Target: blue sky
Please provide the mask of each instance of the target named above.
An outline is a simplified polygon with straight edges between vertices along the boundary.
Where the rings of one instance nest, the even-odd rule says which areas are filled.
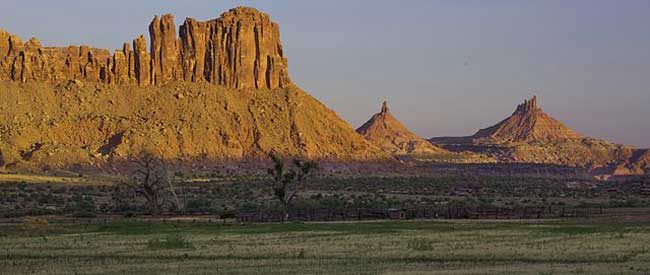
[[[155,14],[174,13],[178,24],[187,16],[203,20],[214,18],[229,8],[240,5],[252,6],[270,14],[273,20],[279,23],[293,81],[333,109],[353,126],[358,127],[379,109],[382,100],[387,99],[393,113],[409,127],[424,137],[472,134],[480,128],[488,127],[509,115],[518,103],[536,93],[545,111],[583,134],[612,141],[650,148],[650,1],[644,0],[561,0],[425,1],[339,0],[317,1],[213,1],[195,0],[189,1],[117,0],[105,1],[59,0],[55,1],[1,0],[0,27],[27,39],[35,35],[45,45],[83,44],[114,49],[146,32],[149,22]]]

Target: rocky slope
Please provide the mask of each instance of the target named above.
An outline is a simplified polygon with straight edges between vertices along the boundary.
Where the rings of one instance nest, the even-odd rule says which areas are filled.
[[[160,85],[174,81],[210,82],[229,88],[282,88],[290,84],[287,67],[287,59],[284,55],[278,25],[270,20],[269,16],[252,8],[238,7],[222,14],[219,18],[202,22],[188,17],[181,26],[177,35],[173,16],[169,14],[154,18],[149,27],[150,46],[148,51],[144,34],[132,41],[132,46],[126,42],[122,48],[111,54],[109,50],[92,48],[88,46],[50,47],[43,47],[35,37],[24,43],[20,38],[0,29],[0,80],[10,80],[26,82],[39,81],[57,82],[71,79],[112,84]]]
[[[23,43],[15,36],[0,32],[0,125],[0,166],[35,165],[53,167],[65,167],[79,164],[98,165],[149,150],[167,159],[237,159],[263,156],[272,151],[283,154],[325,159],[348,160],[382,159],[388,156],[359,135],[332,111],[290,82],[277,24],[271,21],[267,15],[250,8],[235,8],[215,19],[203,23],[189,18],[180,28],[181,37],[177,38],[172,15],[157,16],[149,26],[151,42],[148,53],[144,35],[133,41],[134,51],[127,45],[112,54],[108,51],[86,47],[49,48],[41,46],[35,38]]]
[[[258,90],[252,89],[232,90],[207,83],[175,82],[158,87],[155,91],[139,86],[114,86],[76,82],[59,85],[44,83],[19,83],[0,81],[0,95],[8,104],[0,104],[0,154],[5,165],[26,162],[57,167],[79,164],[101,165],[107,161],[118,160],[145,150],[153,152],[167,159],[231,159],[264,157],[268,152],[317,158],[344,160],[357,160],[381,158],[384,154],[358,134],[331,110],[295,86],[272,90]]]

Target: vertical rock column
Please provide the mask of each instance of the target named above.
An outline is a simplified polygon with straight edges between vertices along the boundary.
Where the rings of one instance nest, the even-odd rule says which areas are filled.
[[[147,51],[146,38],[142,35],[133,41],[134,54],[134,74],[138,85],[143,86],[149,85],[151,82],[150,74],[151,76],[151,60],[149,55]]]
[[[179,33],[181,44],[181,65],[183,73],[183,80],[188,81],[200,81],[205,80],[206,52],[207,43],[206,38],[208,33],[207,22],[199,22],[191,18],[187,18],[182,26],[180,26]]]
[[[169,14],[165,14],[161,18],[155,17],[149,27],[151,43],[152,77],[152,83],[156,85],[165,83],[177,79],[176,74],[177,69],[179,66],[178,57],[179,51],[177,45],[177,41],[173,15]]]

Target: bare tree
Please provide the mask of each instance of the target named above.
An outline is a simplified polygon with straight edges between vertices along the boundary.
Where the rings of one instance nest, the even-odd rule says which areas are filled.
[[[274,196],[279,200],[283,208],[283,220],[288,219],[288,210],[291,205],[292,200],[294,199],[298,192],[304,190],[304,182],[311,173],[318,169],[317,163],[312,161],[305,161],[298,159],[293,159],[290,166],[285,165],[285,160],[279,157],[274,154],[270,154],[270,157],[273,162],[273,168],[269,168],[267,172],[273,178],[272,187],[274,192]]]
[[[128,183],[130,187],[134,189],[137,195],[141,195],[145,198],[148,211],[152,214],[159,214],[166,203],[167,203],[168,191],[174,200],[175,205],[177,209],[181,208],[179,201],[174,189],[173,182],[164,162],[150,153],[146,152],[130,160],[136,166],[131,176],[133,180]]]

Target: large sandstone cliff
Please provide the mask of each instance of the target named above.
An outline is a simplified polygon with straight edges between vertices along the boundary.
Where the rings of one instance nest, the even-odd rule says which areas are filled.
[[[239,7],[222,14],[219,18],[203,22],[188,18],[180,27],[178,36],[172,15],[156,16],[149,26],[150,44],[143,34],[114,53],[86,46],[58,48],[43,47],[35,38],[23,43],[19,38],[0,30],[0,157],[0,168],[17,166],[68,167],[75,165],[102,165],[150,150],[164,159],[199,160],[241,159],[265,157],[269,152],[307,157],[314,159],[359,160],[383,159],[389,157],[357,133],[331,110],[290,82],[277,24],[255,9]]]
[[[33,38],[23,43],[20,38],[0,29],[0,80],[11,80],[24,82],[37,81],[46,81],[55,82],[72,79],[113,84],[159,85],[174,81],[204,81],[230,88],[265,88],[270,89],[286,87],[290,82],[278,25],[270,20],[269,16],[252,8],[239,7],[222,14],[219,18],[203,22],[188,17],[181,26],[177,35],[173,16],[169,14],[154,18],[149,27],[150,46],[148,51],[144,35],[137,38],[131,44],[125,43],[122,48],[111,53],[107,50],[91,48],[87,46],[51,47],[43,47],[37,39]]]

